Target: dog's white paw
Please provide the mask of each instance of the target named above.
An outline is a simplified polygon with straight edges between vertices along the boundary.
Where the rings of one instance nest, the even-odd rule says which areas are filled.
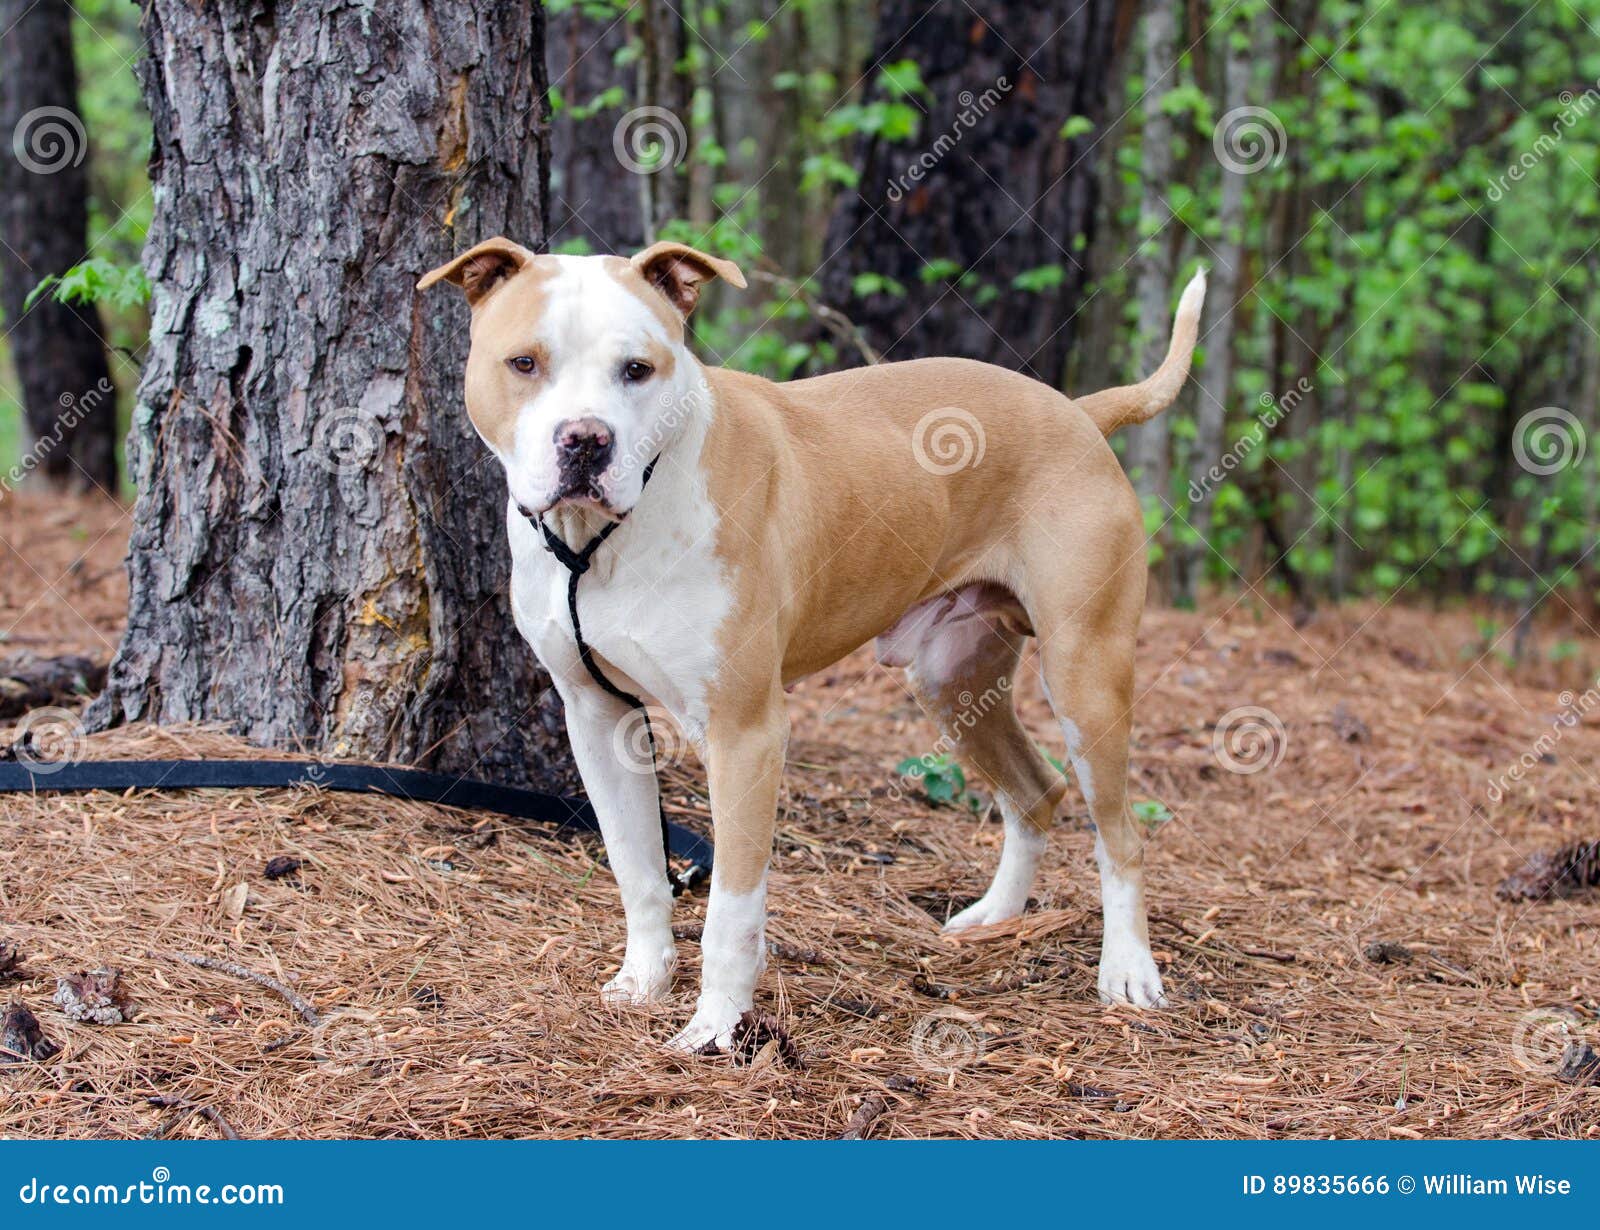
[[[688,1053],[696,1053],[713,1046],[720,1051],[727,1051],[731,1049],[733,1031],[744,1012],[726,998],[709,1004],[702,1000],[687,1026],[671,1039],[667,1044],[670,1049]]]
[[[601,990],[602,999],[608,1003],[641,1005],[655,1003],[665,998],[670,990],[675,963],[675,954],[669,954],[649,960],[625,960],[623,967]]]
[[[1152,1008],[1164,1007],[1166,1002],[1159,972],[1148,948],[1130,943],[1122,945],[1109,945],[1103,949],[1099,970],[1098,989],[1101,1002]]]
[[[987,894],[976,902],[949,919],[942,929],[945,935],[973,928],[1006,921],[1019,916],[1023,912],[1024,904],[998,899]]]

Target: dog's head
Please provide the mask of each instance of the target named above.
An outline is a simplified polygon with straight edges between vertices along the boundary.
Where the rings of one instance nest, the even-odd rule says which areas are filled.
[[[627,514],[641,495],[646,467],[680,429],[696,403],[702,377],[685,344],[685,323],[706,283],[719,276],[741,288],[747,285],[737,265],[678,243],[658,243],[633,257],[539,255],[507,239],[488,240],[421,278],[419,290],[445,280],[463,290],[471,308],[471,344],[465,379],[465,402],[474,427],[504,465],[512,499],[526,515],[539,515],[561,504],[586,505],[616,519]]]

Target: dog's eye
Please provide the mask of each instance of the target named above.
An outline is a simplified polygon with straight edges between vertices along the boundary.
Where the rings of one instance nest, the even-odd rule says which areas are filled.
[[[627,361],[623,366],[622,371],[623,378],[626,382],[635,383],[645,380],[655,371],[652,365],[645,361],[636,359]]]
[[[526,355],[520,355],[507,360],[509,366],[519,373],[526,375],[534,373],[537,369],[537,363],[535,359]]]

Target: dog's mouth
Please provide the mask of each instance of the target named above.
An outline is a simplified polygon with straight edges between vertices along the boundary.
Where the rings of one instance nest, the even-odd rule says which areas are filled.
[[[557,488],[548,499],[544,511],[551,511],[560,507],[583,508],[598,512],[612,519],[620,519],[626,512],[617,508],[608,492],[603,488],[603,473],[563,473],[559,478]]]

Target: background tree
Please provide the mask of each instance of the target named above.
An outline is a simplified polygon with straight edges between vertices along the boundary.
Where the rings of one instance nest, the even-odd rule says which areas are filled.
[[[503,479],[461,410],[460,379],[467,346],[466,308],[453,297],[419,298],[417,276],[477,240],[501,232],[539,246],[545,231],[543,12],[537,4],[466,0],[444,5],[408,0],[361,11],[290,0],[266,19],[246,0],[195,7],[178,0],[155,0],[144,9],[143,91],[156,129],[151,173],[159,201],[144,259],[155,292],[151,346],[134,417],[131,466],[140,490],[131,545],[129,625],[93,719],[220,720],[265,743],[293,744],[520,781],[569,782],[556,700],[508,617]]]
[[[87,245],[88,209],[87,134],[81,117],[71,31],[72,9],[67,0],[0,0],[0,176],[0,299],[26,423],[36,443],[37,470],[59,484],[117,491],[116,400],[98,313],[94,304],[67,303],[45,294],[29,305],[29,293],[48,278],[61,276],[82,259]]]
[[[976,10],[959,0],[887,0],[881,10],[852,185],[841,193],[824,243],[823,292],[865,330],[874,347],[890,359],[954,354],[991,361],[1058,383],[1077,327],[1072,318],[1086,279],[1082,251],[1091,242],[1097,191],[1093,134],[1103,118],[1116,5],[1106,0],[1067,5],[1007,2]]]
[[[1174,181],[1174,121],[1165,104],[1179,79],[1177,32],[1183,6],[1179,0],[1148,0],[1144,6],[1142,99],[1143,127],[1140,145],[1141,181],[1136,268],[1139,340],[1139,371],[1154,371],[1164,356],[1171,329],[1171,306],[1181,228],[1173,226],[1168,197]],[[1168,483],[1170,468],[1169,443],[1173,418],[1164,413],[1143,424],[1131,426],[1124,432],[1123,457],[1131,480],[1144,502],[1161,507]]]
[[[623,174],[614,147],[614,137],[624,115],[636,104],[638,69],[628,62],[634,58],[634,18],[641,0],[569,0],[548,5],[547,62],[551,108],[550,159],[551,209],[549,232],[552,246],[559,250],[632,253],[645,245],[644,210],[638,193]]]

